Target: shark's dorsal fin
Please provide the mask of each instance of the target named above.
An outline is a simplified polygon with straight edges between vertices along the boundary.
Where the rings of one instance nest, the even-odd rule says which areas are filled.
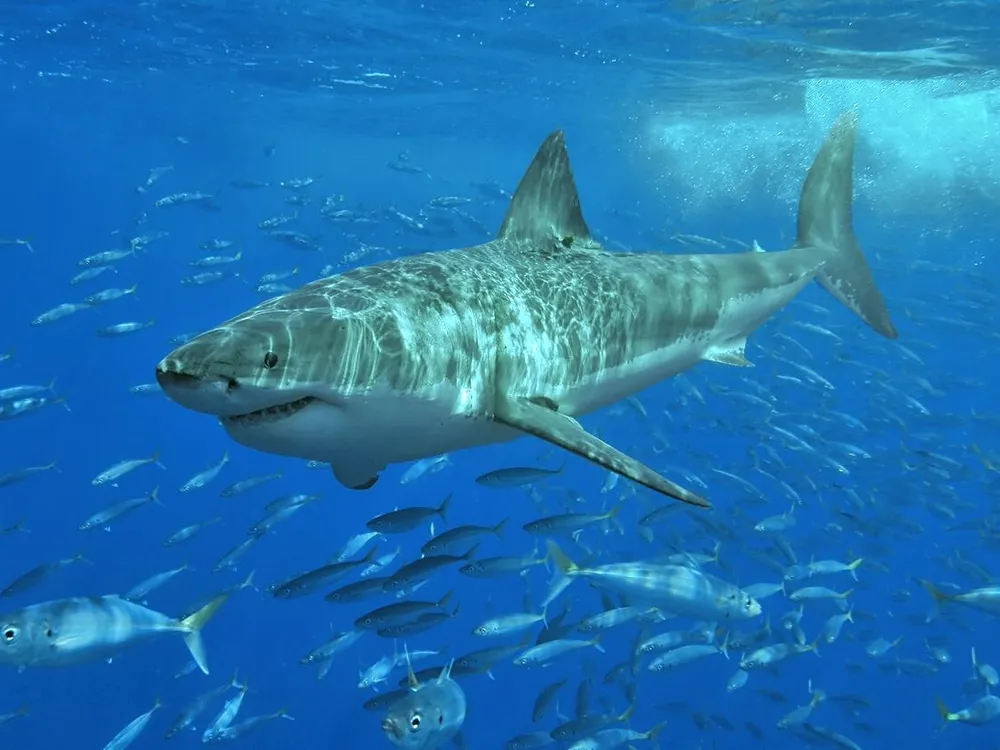
[[[563,131],[557,130],[548,136],[541,146],[518,186],[498,235],[498,239],[542,243],[549,249],[556,247],[595,246],[583,216],[566,146]]]

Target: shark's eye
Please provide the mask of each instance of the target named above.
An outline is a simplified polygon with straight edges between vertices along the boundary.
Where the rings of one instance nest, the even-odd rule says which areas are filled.
[[[263,361],[264,368],[270,369],[274,368],[278,363],[279,359],[277,354],[271,351],[270,351],[265,354]]]
[[[419,714],[416,714],[411,717],[410,723],[411,727],[414,731],[419,729],[421,724],[421,718]]]

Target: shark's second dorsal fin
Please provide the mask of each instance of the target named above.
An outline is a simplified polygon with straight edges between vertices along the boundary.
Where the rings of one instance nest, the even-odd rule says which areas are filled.
[[[560,245],[568,248],[578,245],[595,246],[583,216],[578,194],[571,168],[563,132],[558,130],[548,136],[541,146],[517,188],[499,233],[498,239],[544,243],[549,248]]]

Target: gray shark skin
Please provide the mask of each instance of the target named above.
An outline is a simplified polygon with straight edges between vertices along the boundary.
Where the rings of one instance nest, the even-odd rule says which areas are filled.
[[[797,242],[787,251],[705,255],[608,252],[592,239],[583,216],[561,130],[546,138],[522,180],[496,239],[478,246],[406,257],[354,269],[264,302],[180,346],[157,365],[156,377],[169,398],[188,409],[216,415],[234,441],[264,452],[327,462],[340,483],[357,490],[373,486],[385,466],[474,446],[504,442],[529,433],[663,494],[694,505],[708,506],[707,500],[677,485],[584,430],[574,417],[596,411],[706,360],[745,367],[745,338],[815,280],[884,337],[898,335],[851,228],[852,166],[857,121],[846,114],[835,123],[806,177],[799,208]]]

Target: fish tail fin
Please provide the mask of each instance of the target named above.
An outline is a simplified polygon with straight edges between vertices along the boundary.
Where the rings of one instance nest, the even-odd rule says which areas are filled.
[[[153,503],[162,507],[164,507],[162,503],[159,498],[159,484],[149,493],[148,500]]]
[[[851,576],[856,582],[858,579],[856,571],[858,567],[862,565],[863,561],[863,558],[858,558],[853,561],[847,566]]]
[[[209,674],[206,655],[203,642],[201,638],[201,630],[225,602],[230,594],[222,594],[212,600],[201,609],[179,622],[184,630],[184,641],[193,659],[204,674]]]
[[[443,595],[436,605],[437,607],[442,609],[446,607],[455,590],[452,588]]]
[[[603,636],[603,632],[598,632],[588,643],[601,653],[603,654],[607,652],[604,647],[600,642]]]
[[[799,204],[797,246],[813,248],[826,253],[828,259],[818,275],[818,281],[830,294],[858,316],[874,330],[892,340],[899,337],[883,297],[876,284],[867,261],[854,235],[852,227],[852,176],[857,124],[856,113],[847,112],[839,117],[824,141],[805,179]]]
[[[547,547],[548,552],[547,557],[552,560],[564,575],[571,575],[580,569],[559,547],[554,541],[548,540]]]
[[[150,461],[160,468],[165,470],[166,468],[164,464],[160,461],[161,453],[161,449],[157,448],[150,460]]]
[[[449,493],[444,499],[441,504],[437,510],[437,514],[443,519],[441,520],[447,521],[446,515],[452,499],[452,493]]]
[[[75,562],[83,562],[91,565],[95,564],[87,558],[83,552],[79,552],[70,559]]]
[[[918,579],[918,581],[921,585],[932,597],[935,603],[939,605],[953,600],[954,596],[942,590],[931,582],[925,579]]]
[[[667,722],[663,721],[650,728],[645,734],[645,739],[649,741],[654,750],[659,750],[659,745],[657,739],[658,736],[666,726]]]
[[[942,729],[947,726],[949,722],[953,720],[952,715],[947,706],[941,698],[936,698],[936,705],[939,716],[942,722]]]
[[[235,590],[241,590],[247,588],[252,588],[257,589],[254,585],[254,577],[257,570],[252,570],[249,574],[244,581],[237,586]]]
[[[499,522],[491,529],[493,534],[499,538],[503,538],[502,537],[503,530],[510,519],[506,517]]]

